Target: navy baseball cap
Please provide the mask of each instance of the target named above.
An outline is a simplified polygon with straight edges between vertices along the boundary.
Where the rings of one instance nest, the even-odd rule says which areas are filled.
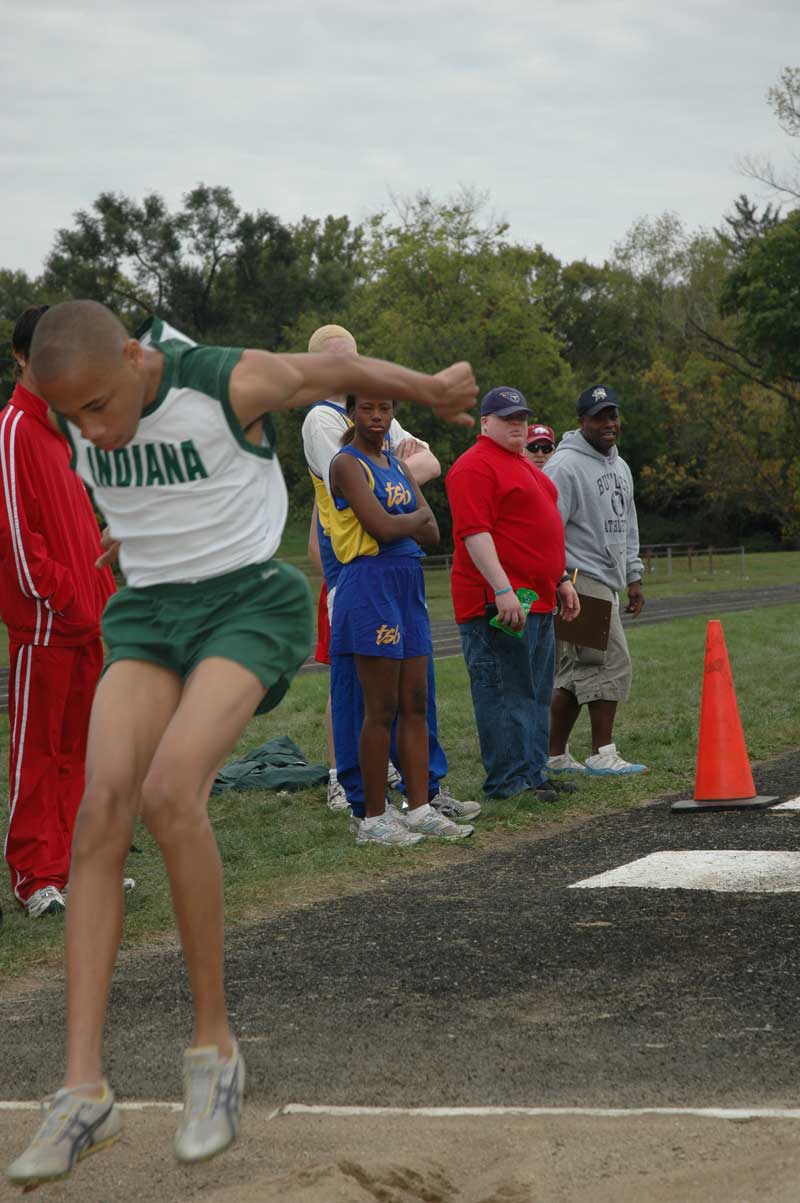
[[[503,417],[519,414],[532,417],[532,411],[528,409],[526,400],[523,394],[518,390],[504,386],[499,386],[489,391],[483,398],[481,404],[481,416],[486,416],[492,414]]]
[[[611,406],[619,408],[620,404],[618,396],[614,389],[609,386],[601,385],[594,385],[583,391],[576,402],[576,412],[578,417],[585,416],[594,416],[603,409]]]

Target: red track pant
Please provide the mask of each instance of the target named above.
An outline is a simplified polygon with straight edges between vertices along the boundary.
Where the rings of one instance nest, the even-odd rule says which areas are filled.
[[[51,884],[61,889],[68,881],[73,828],[84,788],[86,746],[90,709],[103,661],[102,643],[99,638],[84,646],[60,647],[10,643],[9,703],[10,745],[9,784],[9,822],[5,851],[15,897],[22,904],[37,890]]]

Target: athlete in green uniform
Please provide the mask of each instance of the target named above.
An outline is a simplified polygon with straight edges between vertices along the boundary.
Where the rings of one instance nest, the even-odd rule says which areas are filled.
[[[413,400],[431,407],[445,421],[467,423],[477,390],[469,364],[455,364],[432,377],[361,356],[289,355],[179,345],[169,340],[143,348],[109,310],[92,301],[57,304],[40,319],[31,350],[31,366],[40,394],[68,426],[76,467],[92,485],[114,539],[121,539],[127,584],[104,624],[112,664],[101,681],[92,711],[87,756],[87,784],[75,831],[66,930],[68,1053],[65,1081],[32,1143],[7,1171],[11,1181],[28,1187],[67,1175],[77,1160],[118,1138],[120,1117],[102,1070],[102,1028],[122,923],[122,867],[139,814],[158,842],[167,868],[193,996],[195,1029],[185,1059],[185,1104],[174,1147],[181,1162],[203,1161],[231,1144],[238,1132],[245,1069],[228,1023],[223,986],[223,899],[219,854],[206,811],[211,782],[257,707],[278,701],[311,645],[310,597],[303,581],[273,560],[285,516],[285,490],[267,430],[270,413],[350,392],[377,398]]]

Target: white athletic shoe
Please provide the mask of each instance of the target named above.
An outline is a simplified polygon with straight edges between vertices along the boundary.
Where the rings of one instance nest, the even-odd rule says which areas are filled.
[[[641,774],[649,772],[648,767],[642,764],[632,763],[626,761],[618,755],[615,743],[599,747],[597,754],[587,757],[585,764],[587,773],[595,775],[620,775]]]
[[[45,1118],[26,1150],[9,1167],[6,1174],[9,1181],[29,1191],[41,1184],[65,1178],[69,1174],[76,1162],[114,1142],[120,1135],[122,1125],[119,1112],[114,1106],[114,1097],[107,1082],[103,1081],[103,1096],[98,1100],[83,1098],[78,1092],[81,1087],[72,1090],[62,1089],[42,1103]]]
[[[413,832],[408,828],[403,820],[387,811],[377,821],[374,825],[367,827],[363,821],[359,822],[358,831],[356,835],[356,844],[362,845],[372,843],[388,846],[407,846],[419,843],[424,839],[424,834]]]
[[[184,1054],[184,1107],[174,1144],[176,1157],[180,1162],[187,1163],[206,1161],[228,1148],[238,1138],[245,1081],[245,1065],[235,1042],[233,1052],[228,1059],[219,1058],[216,1046],[188,1049]]]
[[[342,812],[348,809],[348,802],[344,788],[337,779],[336,781],[329,781],[327,788],[327,806],[330,811],[337,813]]]
[[[34,892],[24,903],[28,915],[33,918],[39,918],[48,915],[62,914],[65,910],[65,901],[62,891],[54,886],[46,886]]]
[[[387,784],[388,788],[393,789],[397,788],[401,779],[401,775],[399,771],[390,759],[388,766],[387,777]]]
[[[454,797],[448,786],[440,786],[436,795],[430,799],[430,805],[449,819],[457,820],[464,819],[471,820],[477,818],[481,812],[480,804],[472,800],[460,800]]]
[[[403,820],[408,830],[414,833],[420,833],[426,837],[439,838],[452,841],[470,836],[474,830],[473,826],[465,824],[457,824],[436,810],[431,806],[428,812],[421,817],[417,817],[419,808],[410,810],[403,816]]]
[[[567,745],[563,754],[549,757],[546,766],[548,773],[574,773],[585,774],[587,770],[586,766],[573,757],[570,753]]]

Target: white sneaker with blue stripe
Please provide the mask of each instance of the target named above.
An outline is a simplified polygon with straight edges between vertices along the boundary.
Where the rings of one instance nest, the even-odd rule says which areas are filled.
[[[627,762],[618,755],[615,743],[598,747],[598,753],[586,758],[585,765],[587,773],[595,775],[608,775],[612,776],[638,774],[643,774],[649,772],[648,767],[642,764]]]
[[[114,1105],[114,1096],[106,1082],[102,1081],[102,1096],[98,1099],[83,1097],[79,1092],[91,1090],[88,1086],[60,1090],[43,1102],[44,1120],[27,1148],[7,1169],[7,1179],[29,1192],[39,1185],[65,1178],[78,1161],[108,1146],[118,1139],[122,1127],[120,1114]]]

